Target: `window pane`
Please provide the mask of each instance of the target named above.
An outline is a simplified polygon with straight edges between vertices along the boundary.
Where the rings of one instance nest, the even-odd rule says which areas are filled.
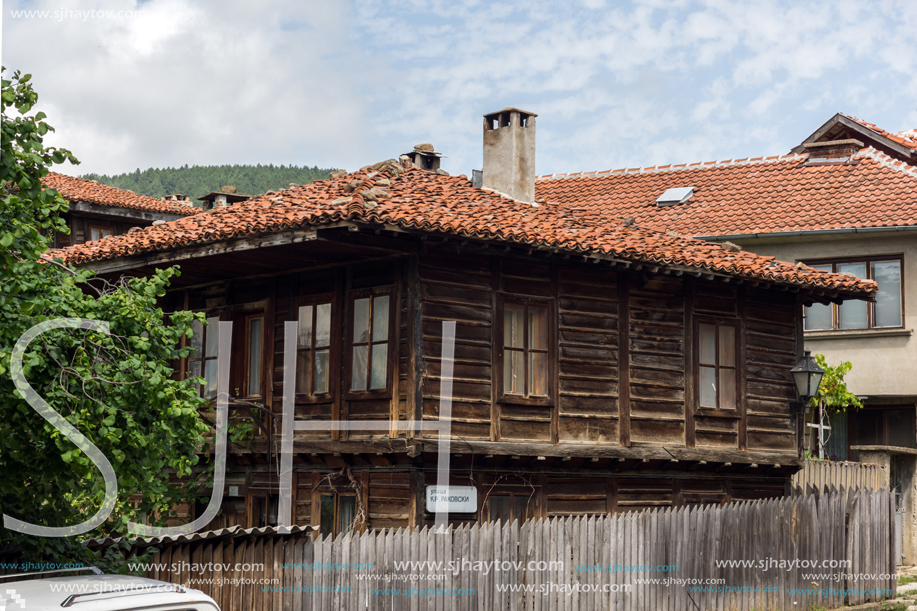
[[[700,378],[699,382],[700,388],[700,405],[703,407],[717,407],[716,400],[716,369],[713,367],[705,367],[703,366],[699,368]]]
[[[867,302],[860,300],[853,300],[851,301],[845,301],[838,306],[838,328],[843,329],[859,329],[867,327]]]
[[[831,329],[834,327],[833,314],[833,306],[830,304],[818,304],[805,308],[805,330],[818,330]],[[833,271],[833,265],[829,263],[825,264],[810,265],[812,269],[820,271],[825,271],[829,272]]]
[[[887,437],[888,435],[887,445],[899,447],[914,448],[917,441],[915,438],[915,413],[914,409],[909,409],[905,410],[890,410],[886,412]]]
[[[206,320],[207,324],[205,352],[205,356],[214,357],[218,355],[219,323],[219,317],[208,317]]]
[[[529,514],[528,509],[531,499],[530,495],[518,494],[513,498],[513,519],[517,520],[521,523],[527,519]]]
[[[529,385],[530,383],[529,395],[545,396],[548,394],[547,390],[548,386],[547,379],[547,353],[541,353],[529,352]]]
[[[872,278],[877,281],[879,288],[876,298],[875,309],[875,326],[880,327],[893,327],[902,325],[901,306],[901,278],[900,261],[872,262]]]
[[[529,307],[529,314],[528,328],[529,338],[529,349],[547,349],[548,340],[547,337],[547,308],[537,307]]]
[[[501,521],[506,522],[510,520],[511,500],[510,495],[491,495],[488,500],[489,504],[489,518],[491,522]]]
[[[370,389],[382,389],[386,388],[387,366],[387,361],[388,343],[377,344],[372,346],[372,365],[370,385]]]
[[[354,496],[341,496],[339,499],[339,525],[340,533],[349,532],[352,528],[356,512],[356,500]]]
[[[351,390],[367,390],[367,368],[368,346],[353,346],[353,352],[352,371]]]
[[[321,536],[323,538],[334,535],[334,497],[322,495],[321,498],[320,521]]]
[[[885,445],[885,441],[882,437],[882,420],[883,414],[881,410],[860,410],[853,413],[855,425],[854,429],[856,437],[856,445]]]
[[[298,333],[297,344],[298,348],[308,349],[312,347],[312,336],[313,330],[312,326],[313,316],[313,305],[299,307],[298,312]]]
[[[354,300],[354,324],[353,343],[368,343],[369,319],[369,298],[362,298]]]
[[[262,318],[254,318],[249,320],[248,360],[247,391],[249,396],[260,396],[262,353]]]
[[[373,298],[373,318],[372,337],[373,341],[384,341],[388,339],[389,321],[389,296],[378,296]]]
[[[315,336],[315,346],[318,347],[330,346],[331,324],[331,303],[316,305]]]
[[[189,377],[192,378],[201,376],[201,361],[190,361],[189,366]]]
[[[735,342],[735,328],[727,325],[721,325],[719,328],[719,354],[718,365],[730,367],[736,365]]]
[[[113,234],[112,229],[108,228],[104,228],[100,231],[102,232],[102,237],[106,237],[114,235]]]
[[[830,304],[817,304],[805,308],[805,330],[809,331],[814,330],[824,330],[833,328],[833,306]]]
[[[329,349],[315,351],[315,376],[313,388],[313,394],[327,393],[329,388]]]
[[[699,361],[701,364],[712,365],[716,365],[716,326],[708,324],[700,324],[698,327],[699,343]]]
[[[204,370],[205,383],[202,396],[206,398],[212,398],[216,396],[217,390],[217,359],[209,359],[205,361]]]
[[[718,407],[721,409],[734,409],[736,406],[736,373],[734,369],[725,368],[720,370],[719,374],[720,380],[720,403]]]
[[[504,356],[504,393],[513,394],[523,394],[524,370],[524,353],[520,351],[506,350]]]
[[[191,330],[192,328],[192,334],[189,341],[189,345],[192,351],[192,356],[200,358],[202,356],[201,351],[203,346],[204,332],[204,328],[202,323],[196,320],[192,322]]]
[[[305,394],[309,393],[311,369],[311,358],[312,352],[309,350],[301,350],[297,352],[296,387],[296,393]]]
[[[90,241],[96,241],[100,239],[101,238],[101,234],[99,228],[91,227],[90,230]]]
[[[865,328],[868,326],[867,321],[867,302],[860,300],[844,301],[838,308],[838,327],[842,329],[848,329]],[[837,265],[837,273],[851,273],[860,278],[867,278],[866,263],[846,263]]]
[[[506,304],[504,310],[504,346],[523,348],[522,326],[523,308],[524,307]]]

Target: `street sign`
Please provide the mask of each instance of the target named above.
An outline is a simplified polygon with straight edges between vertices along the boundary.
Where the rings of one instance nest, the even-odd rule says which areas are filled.
[[[475,513],[477,509],[477,489],[472,486],[426,486],[426,510],[431,513],[445,511],[452,513]]]

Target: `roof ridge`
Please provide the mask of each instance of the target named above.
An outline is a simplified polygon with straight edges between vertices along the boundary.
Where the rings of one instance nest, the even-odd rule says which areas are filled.
[[[724,167],[756,164],[757,163],[774,163],[808,158],[808,153],[790,153],[792,154],[748,158],[698,162],[679,164],[671,164],[634,168],[623,168],[611,170],[580,172],[541,175],[536,177],[536,181],[541,180],[551,180],[571,178],[598,178],[615,175],[632,174],[662,173],[718,167]]]
[[[877,162],[882,166],[917,179],[917,167],[906,162],[890,156],[878,150],[871,146],[862,149],[852,156],[869,158]]]

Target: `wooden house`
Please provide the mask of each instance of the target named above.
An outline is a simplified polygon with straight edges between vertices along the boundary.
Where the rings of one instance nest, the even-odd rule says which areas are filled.
[[[201,212],[200,208],[192,206],[189,201],[176,199],[160,200],[103,184],[90,180],[51,172],[42,180],[45,187],[57,190],[70,204],[64,219],[69,229],[69,234],[55,234],[53,246],[59,248],[107,238],[125,233],[136,227],[147,227],[158,221],[166,222]]]
[[[328,422],[328,430],[297,432],[294,444],[294,504],[290,520],[335,533],[355,525],[374,528],[414,526],[433,522],[424,505],[424,487],[435,483],[438,433],[400,428],[397,421],[439,420],[444,321],[456,321],[451,427],[451,482],[478,489],[477,512],[449,515],[452,521],[510,519],[611,512],[782,496],[787,478],[800,467],[799,418],[790,403],[797,399],[789,372],[801,355],[803,305],[872,297],[876,283],[802,267],[715,244],[640,227],[628,219],[580,220],[570,207],[526,200],[524,174],[493,171],[485,148],[483,189],[466,179],[420,168],[406,157],[113,238],[55,252],[72,265],[90,267],[102,275],[145,274],[160,266],[180,265],[181,273],[167,299],[168,308],[206,311],[209,320],[234,322],[230,387],[234,416],[257,421],[255,440],[233,446],[222,514],[213,526],[270,524],[276,519],[285,322],[298,321],[295,409],[296,420]],[[212,324],[191,340],[196,353],[178,367],[181,375],[204,375],[204,394],[214,393],[215,355]],[[534,118],[514,109],[485,121],[485,142],[498,149],[527,129],[534,131]],[[334,423],[353,420],[388,422],[390,430],[334,430]]]

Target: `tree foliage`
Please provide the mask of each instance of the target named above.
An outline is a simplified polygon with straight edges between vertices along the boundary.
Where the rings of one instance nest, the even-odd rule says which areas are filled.
[[[251,165],[183,166],[176,168],[153,168],[113,175],[86,174],[81,177],[156,198],[177,193],[190,196],[193,200],[228,185],[235,186],[239,194],[260,195],[272,190],[286,189],[290,184],[304,184],[316,180],[327,178],[331,170],[305,166],[263,165]]]
[[[26,351],[23,363],[26,378],[35,391],[100,449],[112,463],[119,482],[117,506],[109,521],[90,536],[123,533],[127,521],[149,515],[154,523],[167,518],[175,504],[188,498],[189,490],[169,485],[169,472],[186,477],[197,462],[200,441],[208,430],[200,417],[196,380],[174,381],[170,362],[186,353],[179,348],[182,335],[190,334],[194,314],[182,312],[167,316],[157,304],[178,269],[163,269],[149,278],[105,282],[86,271],[73,270],[44,256],[53,231],[68,231],[61,218],[68,205],[55,190],[42,190],[41,181],[51,163],[78,162],[68,150],[45,147],[42,139],[51,129],[42,113],[30,114],[38,98],[25,74],[2,79],[2,149],[0,153],[0,309],[0,483],[0,511],[18,519],[47,526],[62,526],[80,523],[98,510],[105,491],[104,479],[87,456],[42,417],[19,395],[9,374],[12,347],[25,332],[39,322],[61,318],[83,318],[109,322],[111,334],[59,328],[39,336]],[[25,536],[0,527],[0,545],[14,543],[34,555],[74,554],[73,541]],[[139,505],[130,497],[142,494]]]
[[[829,413],[845,412],[848,408],[862,408],[862,404],[856,395],[850,392],[846,387],[845,376],[851,370],[852,365],[848,360],[832,366],[827,364],[825,356],[817,353],[814,357],[817,363],[825,372],[816,395],[810,399],[810,406],[817,409],[820,405]]]
[[[825,371],[816,395],[809,400],[810,415],[806,418],[807,422],[818,423],[825,429],[819,442],[818,429],[811,429],[811,439],[806,450],[806,457],[810,459],[821,458],[828,456],[827,446],[832,434],[828,427],[829,415],[844,412],[849,408],[862,408],[862,404],[858,397],[849,391],[846,385],[845,376],[852,369],[852,364],[848,361],[844,361],[836,365],[828,365],[825,356],[817,353],[814,357],[819,367]]]

